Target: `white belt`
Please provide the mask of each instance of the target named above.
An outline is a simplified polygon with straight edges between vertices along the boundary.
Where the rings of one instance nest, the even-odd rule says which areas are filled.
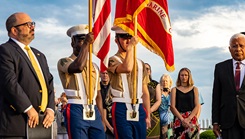
[[[121,98],[112,98],[113,103],[114,102],[117,102],[130,103],[131,105],[132,101],[131,99]],[[137,104],[143,103],[142,99],[138,99],[138,103]]]
[[[86,104],[83,100],[79,99],[68,99],[68,104]]]
[[[87,104],[87,100],[81,99],[75,98],[77,99],[71,98],[69,99],[68,100],[68,104]],[[66,93],[67,97],[78,97],[78,91],[71,89],[64,89],[65,93]],[[96,105],[96,101],[95,102],[94,100],[93,105]]]
[[[65,92],[67,96],[78,96],[78,91],[77,90],[69,89],[64,89]]]
[[[68,104],[78,104],[87,105],[87,101],[85,101],[81,99],[68,99]],[[96,101],[95,102],[94,100],[93,105],[96,105]]]

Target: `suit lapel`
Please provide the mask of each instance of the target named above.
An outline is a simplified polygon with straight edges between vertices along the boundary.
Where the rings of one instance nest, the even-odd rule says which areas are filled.
[[[40,52],[35,49],[34,50],[31,46],[31,49],[37,60],[41,69],[40,69],[42,72],[44,79],[47,85],[48,80],[47,82],[47,79],[45,77],[45,73],[44,68],[45,70],[43,60],[41,56]],[[37,78],[38,80],[38,76],[35,74]],[[33,69],[34,71],[34,68]]]
[[[12,46],[15,47],[16,50],[26,62],[31,70],[35,76],[38,81],[38,78],[34,69],[28,57],[25,52],[21,49],[21,47],[12,40],[10,38],[10,41],[9,41]]]
[[[234,73],[233,68],[233,64],[232,59],[230,59],[227,64],[227,69],[228,75],[226,76],[230,77],[230,80],[232,84],[234,90],[236,90],[235,85]],[[225,75],[224,74],[224,76],[225,76]]]
[[[245,74],[242,81],[241,88],[239,89],[245,90]],[[245,68],[241,69],[244,70],[244,69]]]
[[[231,76],[232,85],[234,89],[235,90],[236,90],[235,83],[234,75],[234,71],[232,70],[234,70],[233,65],[232,59],[228,61],[228,66],[227,64],[228,68],[227,68],[229,75],[230,78]],[[241,86],[239,90],[244,90],[245,92],[245,82],[244,78],[245,80],[245,75],[244,75]]]
[[[43,61],[41,57],[41,56],[40,52],[35,49],[31,48],[38,62],[44,77],[45,79],[44,72],[44,68],[43,65],[44,67]]]
[[[44,79],[47,85],[48,81],[48,80],[45,75],[46,75],[45,72],[45,65],[44,67],[45,63],[43,57],[42,57],[40,52],[35,49],[31,48],[38,62],[42,72]]]

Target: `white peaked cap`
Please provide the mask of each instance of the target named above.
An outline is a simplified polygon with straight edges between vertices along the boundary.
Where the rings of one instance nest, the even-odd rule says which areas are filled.
[[[78,35],[82,34],[86,35],[84,34],[88,34],[89,30],[88,32],[89,26],[85,24],[79,24],[81,25],[77,25],[72,27],[67,30],[67,34],[69,37],[73,37],[74,35]]]
[[[110,29],[113,31],[115,31],[115,33],[120,34],[128,34],[128,33],[119,27],[118,26],[114,26]]]

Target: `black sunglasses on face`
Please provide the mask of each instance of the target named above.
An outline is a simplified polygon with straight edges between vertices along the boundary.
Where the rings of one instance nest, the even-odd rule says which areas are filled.
[[[131,35],[127,33],[128,34],[116,34],[117,37],[124,39],[131,39],[132,37],[132,35]]]
[[[86,36],[85,34],[80,34],[82,35],[76,35],[72,37],[76,40],[83,40],[87,37]]]
[[[17,25],[13,26],[15,27],[19,27],[20,26],[27,25],[29,28],[34,27],[35,27],[35,22],[27,22]]]

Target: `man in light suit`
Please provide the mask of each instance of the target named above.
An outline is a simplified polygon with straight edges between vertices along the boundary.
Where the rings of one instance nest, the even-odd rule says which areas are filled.
[[[231,54],[232,58],[222,62],[216,64],[214,73],[214,77],[212,105],[212,117],[213,131],[217,137],[221,136],[224,139],[245,139],[245,82],[244,78],[245,68],[245,35],[240,33],[231,36],[229,50]],[[235,76],[236,72],[237,62],[240,62],[240,77],[240,82],[235,83]]]
[[[35,128],[38,123],[39,125],[39,117],[40,107],[42,99],[42,89],[38,78],[36,72],[33,67],[28,54],[24,47],[29,45],[34,38],[34,34],[35,24],[27,13],[18,12],[11,15],[6,21],[6,28],[8,32],[9,40],[5,43],[0,45],[0,114],[0,139],[24,139],[27,137],[27,133],[26,129],[27,123],[31,128]],[[41,52],[34,48],[31,48],[34,54],[34,59],[36,59],[37,63],[41,70],[41,74],[44,78],[47,90],[48,100],[46,104],[41,113],[44,113],[44,119],[42,123],[45,128],[47,128],[51,126],[54,119],[54,98],[53,81],[53,77],[49,71],[46,58]]]

